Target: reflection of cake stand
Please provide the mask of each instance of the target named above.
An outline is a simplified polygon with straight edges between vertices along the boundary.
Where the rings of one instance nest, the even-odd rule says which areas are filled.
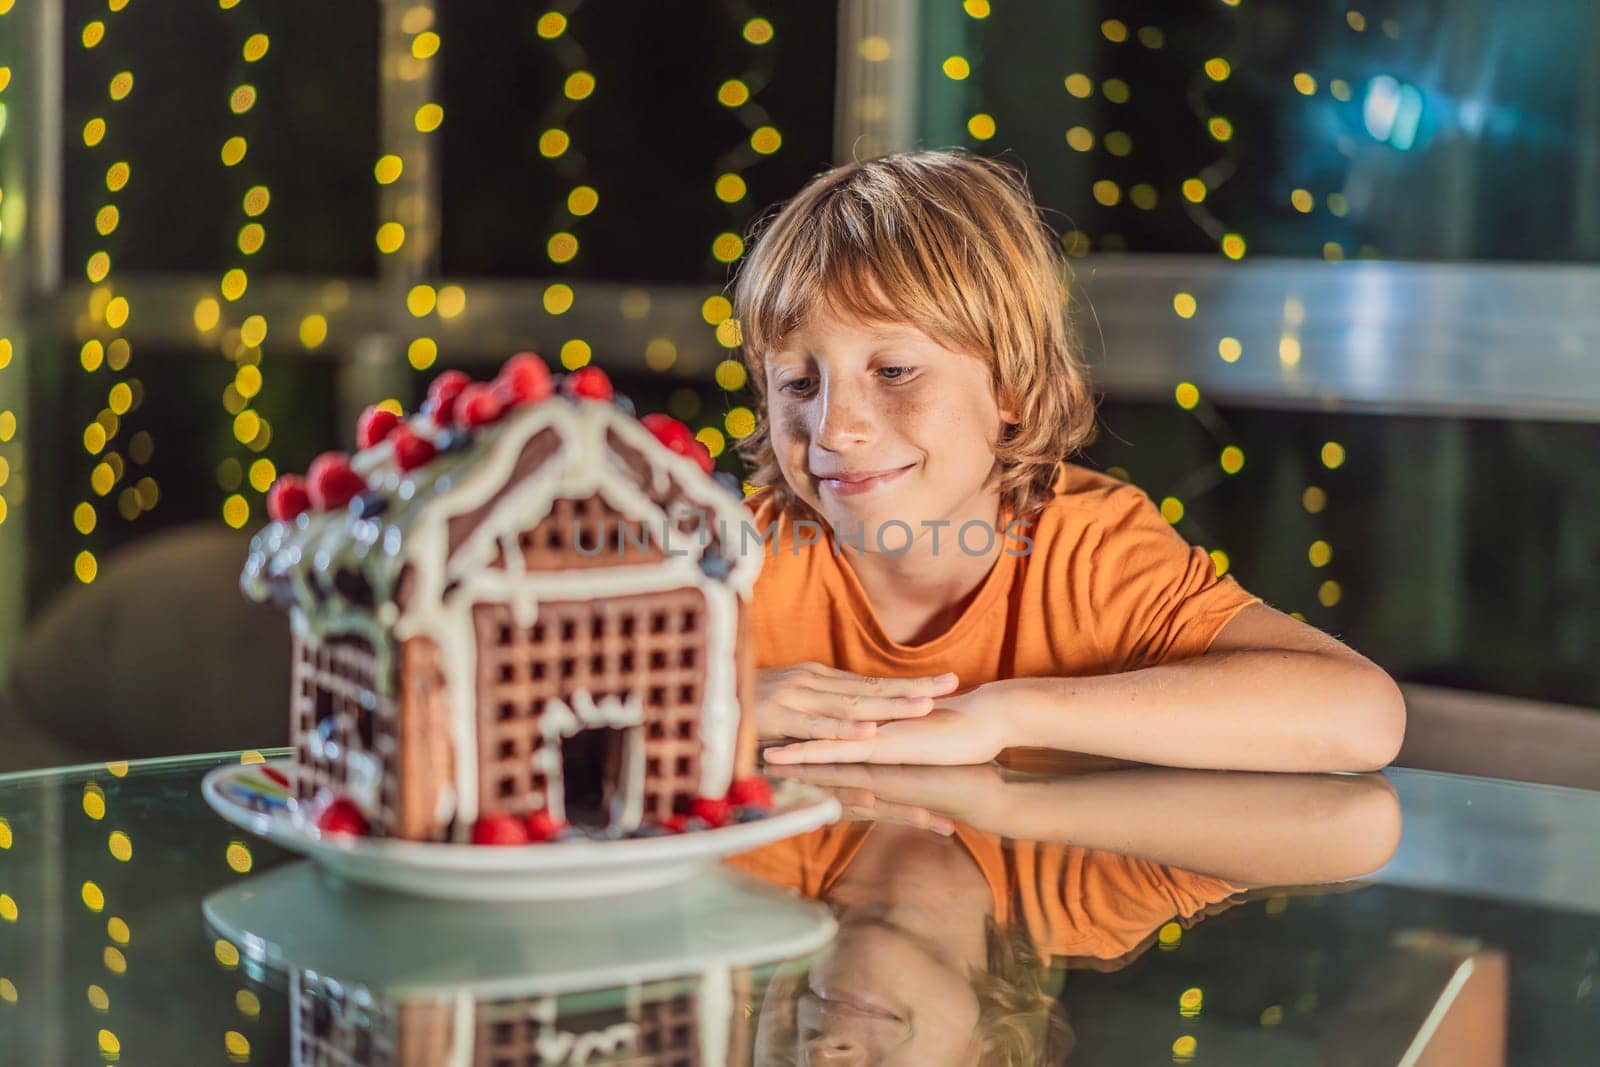
[[[719,859],[823,826],[839,817],[839,802],[816,788],[790,780],[775,787],[772,809],[757,820],[680,834],[609,841],[568,840],[528,845],[498,846],[419,842],[388,838],[362,838],[319,833],[300,812],[290,807],[251,808],[233,787],[236,780],[253,775],[257,768],[232,764],[209,772],[202,781],[203,797],[223,818],[288,850],[302,853],[352,882],[424,896],[483,901],[585,899],[654,889],[691,878]]]
[[[580,902],[442,904],[345,884],[310,863],[293,863],[232,885],[205,900],[204,914],[215,933],[232,940],[268,984],[288,976],[295,1061],[451,1065],[479,1062],[560,1063],[633,1056],[697,1055],[703,1065],[748,1057],[748,1022],[737,1001],[750,993],[749,968],[812,953],[830,940],[835,924],[825,908],[721,870],[708,870],[670,890],[636,896],[624,908]]]

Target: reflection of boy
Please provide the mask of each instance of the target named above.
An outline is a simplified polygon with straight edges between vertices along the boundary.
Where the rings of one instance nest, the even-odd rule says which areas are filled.
[[[758,1062],[782,1062],[784,1046],[805,1049],[807,1062],[937,1064],[1059,1062],[1073,1042],[1060,1003],[1043,990],[1049,964],[1110,970],[1127,962],[1151,943],[1162,926],[1173,919],[1187,926],[1236,902],[1246,887],[1116,853],[1059,843],[1008,841],[957,823],[952,837],[878,823],[849,823],[827,827],[730,860],[731,866],[830,904],[841,922],[835,944],[801,975],[780,976],[769,990],[757,1039]]]

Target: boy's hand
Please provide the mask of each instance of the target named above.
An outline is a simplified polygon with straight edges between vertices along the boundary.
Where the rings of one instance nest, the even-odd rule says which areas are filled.
[[[947,694],[959,684],[955,674],[907,679],[862,676],[810,661],[797,665],[756,671],[755,697],[758,733],[760,738],[829,739],[863,739],[872,737],[879,722],[925,716],[935,707],[935,698]]]
[[[956,767],[900,766],[853,764],[771,766],[768,771],[779,778],[797,780],[826,789],[841,801],[846,819],[891,822],[926,829],[947,836],[954,832],[957,820],[986,831],[1013,786],[994,763]]]
[[[939,698],[932,712],[914,719],[881,723],[871,733],[852,738],[813,740],[767,749],[762,758],[773,764],[816,763],[866,763],[952,765],[985,763],[995,758],[1009,743],[1009,723],[999,691],[984,685],[963,694]]]

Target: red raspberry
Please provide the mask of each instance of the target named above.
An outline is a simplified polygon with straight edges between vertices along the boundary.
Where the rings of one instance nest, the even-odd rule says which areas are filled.
[[[524,845],[530,842],[529,834],[522,821],[513,815],[502,814],[486,816],[475,821],[472,832],[472,843],[476,845]]]
[[[422,467],[432,460],[438,451],[432,441],[418,434],[408,426],[402,426],[392,435],[393,453],[396,464],[401,471],[409,471]]]
[[[388,409],[375,405],[367,407],[357,422],[357,442],[359,447],[363,449],[371,448],[386,438],[400,423],[400,417]]]
[[[548,842],[554,840],[565,828],[565,824],[554,819],[547,809],[539,809],[528,814],[524,821],[525,831],[529,840],[533,842]]]
[[[658,413],[643,416],[640,421],[670,451],[693,459],[705,473],[710,473],[714,466],[708,450],[696,438],[687,425],[670,416]]]
[[[348,456],[341,452],[327,452],[317,457],[310,466],[306,480],[311,504],[321,510],[343,507],[354,497],[368,488],[365,480],[350,466]]]
[[[691,458],[695,459],[704,473],[709,475],[714,469],[715,463],[708,449],[703,443],[696,439],[691,454]]]
[[[339,796],[326,805],[316,817],[316,828],[324,834],[345,834],[355,836],[366,836],[369,832],[368,824],[364,816],[352,800]]]
[[[692,432],[684,423],[666,414],[652,413],[642,417],[640,421],[662,444],[677,454],[687,455],[690,443],[694,440]]]
[[[542,359],[534,352],[522,352],[511,357],[503,366],[495,384],[503,393],[507,406],[538,402],[550,397],[554,391],[550,371]]]
[[[659,825],[670,833],[677,834],[683,833],[687,830],[688,815],[675,814],[659,820]]]
[[[438,375],[430,385],[425,408],[432,416],[438,426],[447,426],[453,419],[455,405],[462,391],[471,383],[471,379],[463,372],[455,370],[449,370]]]
[[[273,484],[267,496],[267,507],[270,518],[278,522],[291,522],[301,514],[311,508],[311,500],[304,479],[297,475],[286,474],[279,477]]]
[[[612,385],[607,375],[600,367],[586,366],[568,376],[563,383],[567,394],[572,397],[608,401],[612,399],[614,394]]]
[[[713,828],[722,826],[728,821],[732,813],[732,807],[726,798],[695,797],[691,802],[690,812],[692,816],[700,818]]]
[[[734,780],[728,794],[728,799],[733,805],[763,808],[770,808],[773,802],[771,787],[765,778],[757,775]]]
[[[486,383],[474,383],[463,389],[455,404],[455,419],[459,425],[467,427],[483,426],[494,422],[501,417],[505,409],[501,393],[493,385]]]

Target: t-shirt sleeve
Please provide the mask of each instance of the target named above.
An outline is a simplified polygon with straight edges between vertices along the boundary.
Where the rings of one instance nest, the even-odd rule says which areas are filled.
[[[1058,958],[1077,957],[1098,960],[1117,960],[1136,949],[1169,921],[1178,921],[1185,929],[1212,912],[1233,904],[1244,888],[1220,879],[1120,854],[1062,844],[1019,843],[1013,856],[1018,868],[1019,912],[1042,954]]]
[[[1089,584],[1096,628],[1122,669],[1130,670],[1201,656],[1226,624],[1242,609],[1263,599],[1244,590],[1231,575],[1218,576],[1213,560],[1205,548],[1189,544],[1163,516],[1146,492],[1128,485],[1114,494],[1098,527],[1099,541]]]

